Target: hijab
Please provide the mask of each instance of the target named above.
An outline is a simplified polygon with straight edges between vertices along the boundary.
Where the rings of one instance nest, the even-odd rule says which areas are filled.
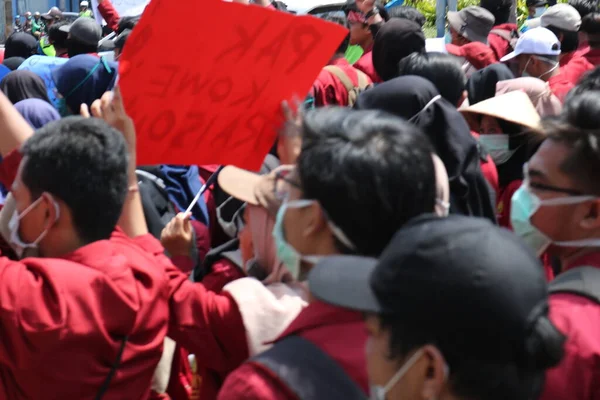
[[[55,121],[60,119],[60,115],[52,105],[45,101],[38,99],[26,99],[16,103],[15,106],[17,110],[30,125],[34,129],[38,129],[50,122]]]
[[[398,19],[392,19],[384,24],[380,29],[375,38],[372,53],[372,57],[373,65],[377,73],[382,80],[386,81],[398,76],[398,63],[404,58],[414,52],[425,53],[425,39],[421,27],[416,23],[406,19],[400,18]]]
[[[72,113],[78,113],[82,103],[90,106],[96,100],[100,98],[105,92],[113,88],[117,77],[117,64],[92,55],[84,54],[73,57],[61,66],[53,70],[51,74],[57,89],[69,107]]]
[[[285,281],[289,282],[293,280],[291,275],[283,264],[277,258],[275,245],[272,233],[275,223],[275,219],[270,215],[266,209],[260,206],[247,205],[248,209],[248,226],[251,230],[250,234],[252,238],[255,265],[261,272],[255,271],[251,268],[252,262],[248,263],[246,271],[248,275],[253,276],[260,277],[262,283],[266,285]]]
[[[436,153],[444,163],[449,179],[451,198],[451,212],[460,214],[486,217],[495,222],[495,211],[487,184],[480,169],[480,158],[476,140],[472,136],[465,120],[452,104],[442,98],[432,83],[424,78],[415,76],[404,76],[380,84],[360,94],[355,105],[356,109],[378,109],[387,111],[410,121],[422,129],[432,143]]]
[[[7,75],[12,71],[9,68],[2,64],[0,64],[0,81]]]
[[[507,66],[503,64],[494,64],[474,72],[470,77],[467,83],[467,87],[469,104],[472,105],[495,96],[496,92],[496,84],[500,81],[507,80],[516,78]]]
[[[36,39],[30,34],[22,32],[19,32],[12,35],[6,40],[4,58],[6,59],[14,57],[21,57],[26,59],[33,55],[37,54],[38,44]]]
[[[15,104],[23,100],[35,98],[43,100],[50,103],[47,92],[46,86],[42,78],[32,72],[24,70],[18,70],[11,72],[4,77],[0,83],[0,88],[13,104]]]
[[[25,58],[16,56],[3,60],[2,64],[12,71],[14,71],[18,69],[21,64],[25,61]]]
[[[526,93],[535,107],[540,117],[553,116],[559,115],[562,109],[562,104],[558,98],[553,94],[548,84],[540,79],[532,77],[523,77],[519,78],[501,81],[496,84],[496,94],[499,95],[520,90]]]

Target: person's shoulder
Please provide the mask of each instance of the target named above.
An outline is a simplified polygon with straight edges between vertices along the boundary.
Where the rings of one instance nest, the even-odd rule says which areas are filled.
[[[296,397],[281,381],[274,373],[265,367],[251,360],[243,364],[229,375],[225,381],[218,397],[219,400],[239,399],[254,400],[276,400],[295,399]]]

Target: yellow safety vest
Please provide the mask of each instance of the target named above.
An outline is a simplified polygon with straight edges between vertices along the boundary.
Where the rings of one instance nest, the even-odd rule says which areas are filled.
[[[49,40],[47,36],[43,36],[40,40],[40,49],[41,47],[43,53],[47,56],[54,57],[56,56],[56,52],[54,47],[53,45],[49,43]]]

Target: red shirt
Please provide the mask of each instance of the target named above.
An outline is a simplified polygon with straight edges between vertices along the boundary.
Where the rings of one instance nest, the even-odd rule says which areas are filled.
[[[219,390],[228,372],[214,371],[203,367],[198,368],[195,379],[190,367],[188,357],[188,352],[184,349],[178,346],[172,365],[171,375],[167,392],[173,400],[187,400],[193,391],[200,394],[196,397],[203,400],[212,399],[216,399]],[[216,293],[220,293],[225,285],[230,282],[245,276],[239,268],[227,259],[222,259],[213,264],[211,272],[203,279],[202,283],[206,289]],[[196,357],[202,357],[201,354]],[[199,365],[202,366],[200,361]]]
[[[577,53],[579,55],[571,60],[561,71],[559,75],[563,75],[564,79],[574,85],[576,85],[585,73],[593,69],[600,64],[600,49],[595,49],[589,48]]]
[[[489,46],[493,51],[497,60],[499,60],[506,55],[510,53],[512,49],[509,42],[502,37],[494,33],[490,33],[488,36],[488,40]],[[509,35],[514,31],[518,32],[518,28],[516,24],[507,23],[505,24],[501,24],[493,27],[492,30],[499,30],[506,31]]]
[[[570,79],[568,75],[561,70],[559,74],[551,77],[548,81],[549,86],[552,92],[563,104],[569,92],[575,87],[576,81],[574,82]],[[572,65],[574,63],[570,63],[565,69]]]
[[[117,230],[110,239],[94,242],[60,258],[27,258],[19,262],[0,257],[0,325],[3,329],[0,344],[0,399],[42,399],[93,398],[106,378],[116,358],[124,336],[129,338],[123,354],[121,365],[111,383],[105,399],[143,399],[148,397],[152,377],[162,353],[163,340],[167,330],[169,293],[166,272],[146,249],[161,245],[150,235],[131,239]]]
[[[373,63],[372,57],[372,53],[373,45],[368,49],[367,49],[361,57],[353,66],[357,69],[365,73],[370,78],[372,82],[377,83],[381,83],[382,81],[375,69]]]
[[[278,340],[293,335],[298,335],[310,341],[337,362],[355,383],[368,393],[368,380],[366,368],[365,347],[367,336],[366,331],[361,313],[340,308],[319,301],[315,301],[307,306],[298,316]],[[224,400],[234,399],[261,400],[297,399],[295,395],[272,372],[261,365],[248,361],[229,375],[224,384],[218,398]]]
[[[458,46],[450,44],[445,45],[449,54],[465,58],[476,70],[482,69],[499,61],[498,60],[493,50],[488,46],[480,42],[471,42],[462,46]]]
[[[312,87],[312,94],[315,100],[315,106],[320,107],[330,105],[348,106],[348,91],[339,78],[327,70],[323,69],[320,73]],[[341,57],[333,60],[328,64],[340,68],[348,77],[357,88],[359,84],[358,79],[357,69],[350,65],[345,58]]]
[[[560,364],[547,372],[544,391],[540,400],[600,400],[600,305],[584,297],[572,294],[561,293],[550,295],[550,317],[559,330],[567,336],[567,341],[565,345],[565,356]],[[594,253],[582,257],[568,266],[566,270],[582,266],[590,266],[600,268],[600,253]]]
[[[110,0],[105,0],[98,3],[98,10],[102,17],[106,21],[107,25],[111,30],[116,32],[118,28],[118,24],[120,20],[120,16],[117,10],[115,9]]]

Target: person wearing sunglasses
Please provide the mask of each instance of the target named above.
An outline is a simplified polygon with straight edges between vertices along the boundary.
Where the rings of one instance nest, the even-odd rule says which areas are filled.
[[[600,169],[600,107],[598,91],[589,91],[570,99],[560,117],[544,122],[542,131],[547,138],[526,166],[523,184],[512,197],[511,220],[513,229],[538,255],[545,251],[559,259],[561,263],[560,272],[550,286],[550,315],[552,320],[568,338],[565,348],[566,355],[562,363],[548,372],[542,400],[580,400],[593,398],[600,390],[600,300],[600,186],[597,173]]]

